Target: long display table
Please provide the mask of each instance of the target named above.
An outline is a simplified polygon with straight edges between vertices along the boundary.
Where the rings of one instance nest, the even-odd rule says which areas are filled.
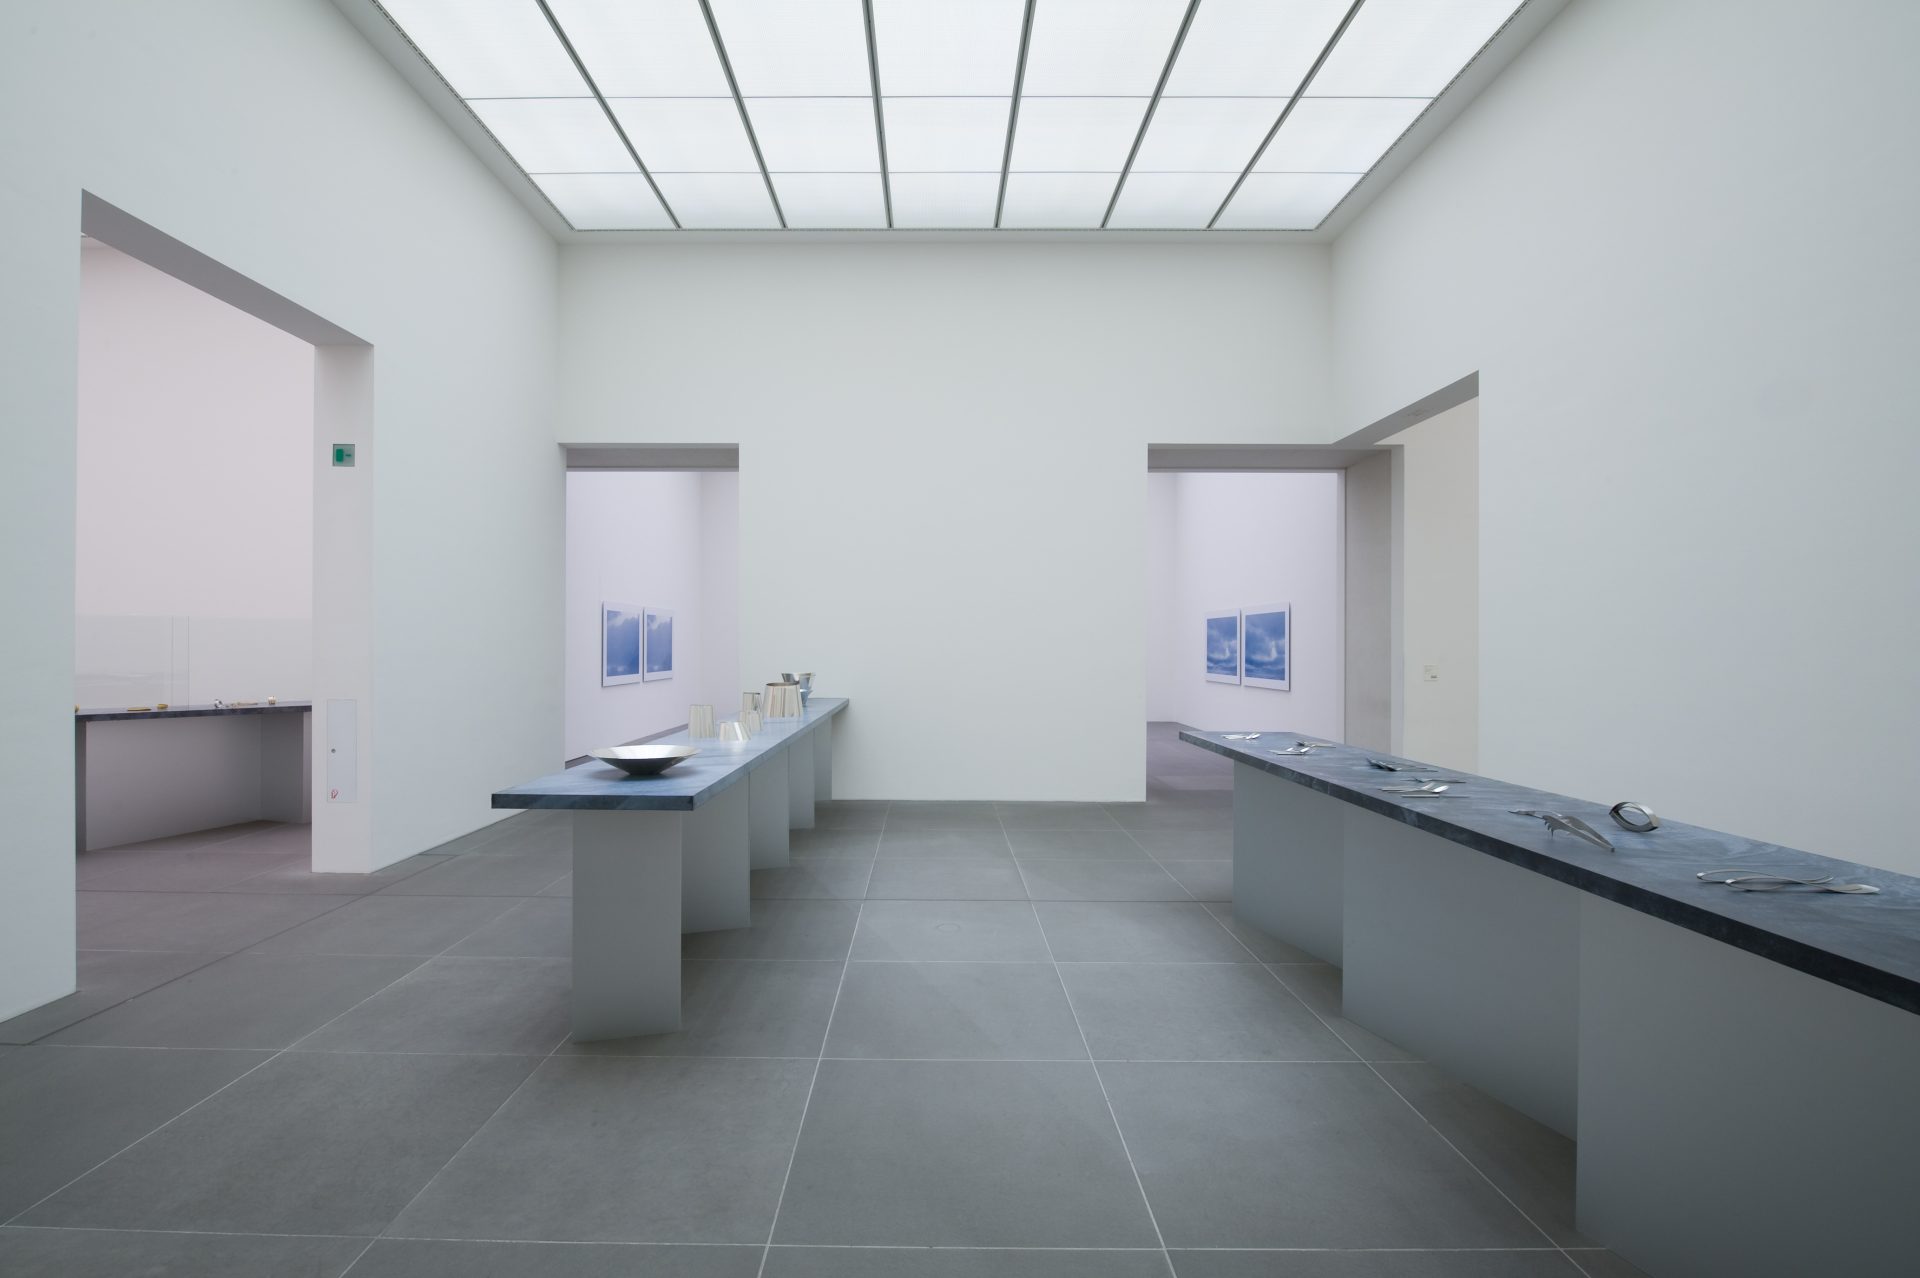
[[[750,926],[750,870],[788,865],[790,829],[812,827],[816,800],[832,797],[832,719],[847,708],[847,699],[814,696],[798,719],[766,721],[762,732],[747,742],[691,741],[683,732],[657,739],[661,743],[697,745],[701,753],[657,777],[635,778],[596,760],[492,794],[497,809],[559,809],[571,812],[574,854],[572,1030],[576,1042],[672,1032],[680,1028],[680,936],[684,933]]]
[[[1681,823],[1633,834],[1610,821],[1607,806],[1340,745],[1300,756],[1275,756],[1300,738],[1277,731],[1246,741],[1184,730],[1181,739],[1234,761],[1234,913],[1344,970],[1344,1017],[1412,1050],[1577,1141],[1577,1225],[1656,1278],[1800,1278],[1806,1274],[1911,1275],[1920,1263],[1910,1205],[1920,1197],[1920,879]],[[1735,891],[1696,874],[1735,866],[1879,886],[1878,895]],[[1514,808],[1578,815],[1615,845],[1610,853]],[[1413,776],[1458,779],[1445,798],[1406,798],[1382,791]],[[1369,759],[1409,766],[1412,772],[1381,771]]]

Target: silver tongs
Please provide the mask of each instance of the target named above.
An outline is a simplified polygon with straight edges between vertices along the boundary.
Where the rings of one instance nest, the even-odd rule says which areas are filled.
[[[1582,819],[1573,815],[1527,809],[1511,809],[1511,814],[1540,818],[1552,833],[1566,832],[1609,852],[1615,851],[1614,845],[1602,834]]]
[[[1297,741],[1293,746],[1279,749],[1269,748],[1268,753],[1280,756],[1299,756],[1310,755],[1323,748],[1327,748],[1326,743]]]
[[[1877,886],[1859,883],[1834,883],[1831,875],[1803,878],[1781,875],[1746,867],[1730,867],[1696,873],[1696,879],[1722,884],[1736,891],[1776,891],[1800,888],[1843,894],[1877,894],[1880,890]]]
[[[1464,783],[1454,779],[1424,779],[1414,778],[1415,785],[1393,785],[1376,787],[1382,792],[1405,797],[1465,797],[1451,792],[1451,786]]]

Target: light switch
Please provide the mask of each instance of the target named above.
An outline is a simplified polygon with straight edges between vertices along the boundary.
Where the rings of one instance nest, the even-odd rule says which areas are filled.
[[[1423,666],[1423,680],[1427,682],[1436,682],[1440,680],[1439,668],[1437,664],[1427,664]]]

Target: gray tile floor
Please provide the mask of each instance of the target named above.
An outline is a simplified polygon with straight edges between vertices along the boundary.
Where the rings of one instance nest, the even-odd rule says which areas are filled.
[[[1339,972],[1232,920],[1227,764],[1151,727],[1147,802],[1134,805],[835,802],[795,842],[793,868],[756,873],[753,928],[686,938],[683,1030],[642,1040],[576,1045],[565,1042],[571,876],[565,820],[530,813],[363,879],[307,874],[297,829],[254,825],[87,855],[80,863],[80,993],[0,1026],[0,1274],[295,1276],[310,1278],[669,1275],[710,1278],[1167,1278],[1619,1278],[1634,1272],[1573,1230],[1570,1144],[1340,1017]]]

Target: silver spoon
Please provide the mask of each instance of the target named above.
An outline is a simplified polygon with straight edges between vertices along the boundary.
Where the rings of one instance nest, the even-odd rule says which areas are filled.
[[[1809,878],[1797,878],[1754,869],[1747,867],[1731,867],[1727,868],[1698,872],[1696,879],[1732,885],[1738,882],[1765,880],[1782,883],[1792,883],[1810,886],[1832,882],[1834,876],[1828,875]]]
[[[1382,792],[1406,795],[1439,794],[1448,791],[1453,783],[1435,780],[1427,780],[1411,786],[1384,786],[1379,788]]]
[[[1874,885],[1834,883],[1832,875],[1803,878],[1773,874],[1740,867],[1701,872],[1695,876],[1702,881],[1719,883],[1739,891],[1774,891],[1799,887],[1844,894],[1876,894],[1881,890]]]

